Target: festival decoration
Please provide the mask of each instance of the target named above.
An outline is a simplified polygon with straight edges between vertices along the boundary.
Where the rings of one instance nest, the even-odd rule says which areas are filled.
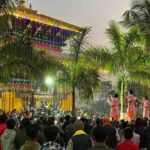
[[[8,20],[9,27],[12,33],[13,38],[20,36],[20,35],[25,36],[26,34],[27,33],[31,39],[33,47],[37,49],[41,49],[46,50],[50,52],[52,56],[61,60],[65,60],[66,56],[63,52],[63,48],[68,45],[67,44],[68,40],[74,36],[75,35],[80,34],[83,30],[83,29],[79,27],[47,16],[40,14],[37,13],[37,10],[33,10],[31,3],[29,7],[30,8],[25,7],[25,2],[24,0],[20,0],[20,2],[18,6],[14,12],[10,14],[9,21]],[[7,111],[10,111],[15,108],[18,110],[20,110],[27,105],[34,103],[35,99],[45,99],[49,100],[54,99],[52,95],[44,95],[35,94],[33,97],[34,89],[36,92],[34,85],[32,82],[24,81],[19,77],[18,77],[16,82],[16,79],[12,81],[11,81],[9,85],[4,85],[0,84],[0,92],[2,95],[0,99],[0,107]],[[69,94],[65,100],[61,99],[61,109],[68,110],[72,109],[71,108],[71,99],[72,99]]]

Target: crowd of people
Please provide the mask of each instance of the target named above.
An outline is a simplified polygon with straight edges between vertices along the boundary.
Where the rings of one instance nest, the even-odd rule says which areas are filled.
[[[72,117],[68,115],[64,117],[62,116],[57,117],[52,116],[48,116],[48,117],[44,115],[39,117],[26,115],[25,113],[20,115],[14,111],[7,115],[4,111],[0,116],[0,150],[114,150],[143,150],[150,150],[150,126],[148,118],[141,118],[139,117],[134,120],[130,122],[123,120],[120,121],[112,120],[108,117],[92,119],[88,119],[84,117],[79,118],[77,117]]]

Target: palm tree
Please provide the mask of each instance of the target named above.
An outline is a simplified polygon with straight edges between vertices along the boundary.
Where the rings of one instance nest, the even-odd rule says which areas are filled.
[[[95,66],[96,64],[103,69],[107,70],[111,73],[116,76],[118,83],[120,83],[120,92],[121,112],[121,117],[123,117],[124,100],[125,91],[127,90],[127,86],[129,82],[140,83],[140,84],[149,86],[150,82],[149,77],[150,79],[150,75],[149,66],[150,68],[149,59],[150,55],[148,54],[147,53],[144,49],[143,43],[144,41],[139,32],[137,32],[138,28],[135,27],[130,29],[130,31],[126,33],[122,32],[119,27],[115,22],[111,22],[110,26],[107,30],[107,34],[111,42],[112,46],[112,48],[106,49],[108,48],[98,47],[93,47],[89,49],[86,53],[86,56],[88,60],[95,62]]]
[[[135,0],[137,1],[133,1],[132,5],[130,10],[127,10],[123,15],[123,21],[120,22],[125,26],[129,27],[133,26],[138,25],[141,32],[144,34],[146,42],[146,47],[149,51],[150,49],[150,44],[149,40],[150,36],[150,0]]]
[[[1,45],[0,50],[0,70],[1,74],[0,75],[1,81],[8,81],[10,77],[14,76],[18,76],[18,75],[23,76],[28,79],[30,74],[30,78],[37,79],[41,79],[46,73],[55,71],[56,74],[58,67],[59,69],[62,67],[61,62],[57,61],[54,57],[52,57],[48,51],[37,49],[33,48],[32,43],[32,39],[27,35],[24,36],[18,37],[15,39],[9,41],[9,40]]]
[[[18,4],[19,0],[1,0],[0,3],[0,14],[4,14],[2,15],[6,14],[5,15],[10,13],[10,12],[14,10],[15,6]]]
[[[81,98],[85,99],[89,98],[88,99],[92,98],[93,94],[100,86],[99,87],[100,80],[100,76],[97,70],[91,67],[88,67],[85,62],[82,61],[83,56],[83,52],[84,52],[86,48],[88,35],[90,30],[90,28],[84,28],[83,32],[72,38],[70,46],[70,51],[71,51],[68,57],[64,63],[65,65],[65,69],[64,69],[59,77],[59,81],[65,82],[71,90],[72,98],[72,115],[76,115],[75,110],[76,112],[76,104],[75,106],[76,98],[76,91],[78,88]]]

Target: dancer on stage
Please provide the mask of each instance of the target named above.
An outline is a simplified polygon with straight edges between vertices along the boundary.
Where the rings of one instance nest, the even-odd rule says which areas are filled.
[[[149,118],[150,110],[149,112],[150,107],[150,103],[146,95],[145,98],[142,102],[143,106],[143,118],[146,118],[144,117]]]
[[[114,97],[110,96],[109,97],[111,109],[110,113],[110,117],[117,121],[119,121],[119,114],[118,101],[118,94],[116,93],[115,92]]]
[[[128,94],[128,96],[126,96],[127,104],[128,104],[127,107],[127,111],[128,121],[131,121],[135,119],[136,113],[134,102],[135,98],[133,94],[133,90],[130,90]]]

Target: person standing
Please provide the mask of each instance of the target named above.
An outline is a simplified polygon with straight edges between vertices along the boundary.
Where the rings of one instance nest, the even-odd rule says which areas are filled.
[[[28,137],[28,139],[25,143],[19,150],[40,150],[41,146],[40,148],[40,145],[37,140],[38,140],[39,133],[40,129],[38,125],[36,124],[32,124],[28,126],[27,126],[26,130],[26,134]]]
[[[6,129],[1,137],[1,140],[2,150],[16,150],[15,141],[15,137],[16,133],[15,128],[16,123],[14,119],[10,119],[6,122],[7,128],[8,129]]]
[[[26,128],[30,125],[31,125],[30,119],[26,118],[24,118],[21,122],[20,130],[17,131],[15,138],[16,149],[19,150],[20,149],[23,144],[24,146],[25,141],[28,140],[28,137],[26,133]]]
[[[146,95],[142,103],[143,105],[143,118],[149,118],[149,112],[150,114],[149,108],[150,110],[150,103],[147,97]]]
[[[91,137],[84,132],[84,126],[82,121],[81,120],[77,120],[74,124],[74,129],[75,133],[74,134],[69,141],[69,142],[67,146],[66,150],[86,150],[91,148],[92,146],[92,141]]]
[[[133,135],[133,130],[131,128],[127,127],[124,132],[124,136],[125,140],[117,145],[117,149],[115,150],[139,150],[138,146],[135,144],[134,143],[131,139],[132,139]]]
[[[133,94],[133,90],[130,90],[128,94],[128,96],[126,96],[127,104],[128,104],[127,107],[127,111],[128,121],[131,121],[135,119],[136,113],[135,109],[134,100],[135,98]]]
[[[41,150],[65,150],[65,148],[61,147],[61,145],[57,143],[56,142],[59,137],[59,128],[57,126],[53,125],[50,126],[45,128],[44,130],[44,134],[46,138],[47,142],[46,142],[42,145]]]
[[[114,97],[109,96],[110,103],[111,109],[110,113],[110,117],[117,121],[119,120],[119,113],[118,100],[118,94],[116,93],[115,92]]]
[[[6,123],[6,122],[8,118],[6,114],[5,113],[1,115],[0,116],[0,139],[2,135],[7,128]],[[1,145],[1,140],[0,143],[0,150],[2,150]]]
[[[108,147],[105,143],[105,142],[107,138],[107,133],[106,128],[101,126],[98,126],[94,128],[92,134],[94,138],[95,142],[96,140],[96,145],[95,143],[94,147],[93,147],[88,150],[110,150],[112,149]]]

